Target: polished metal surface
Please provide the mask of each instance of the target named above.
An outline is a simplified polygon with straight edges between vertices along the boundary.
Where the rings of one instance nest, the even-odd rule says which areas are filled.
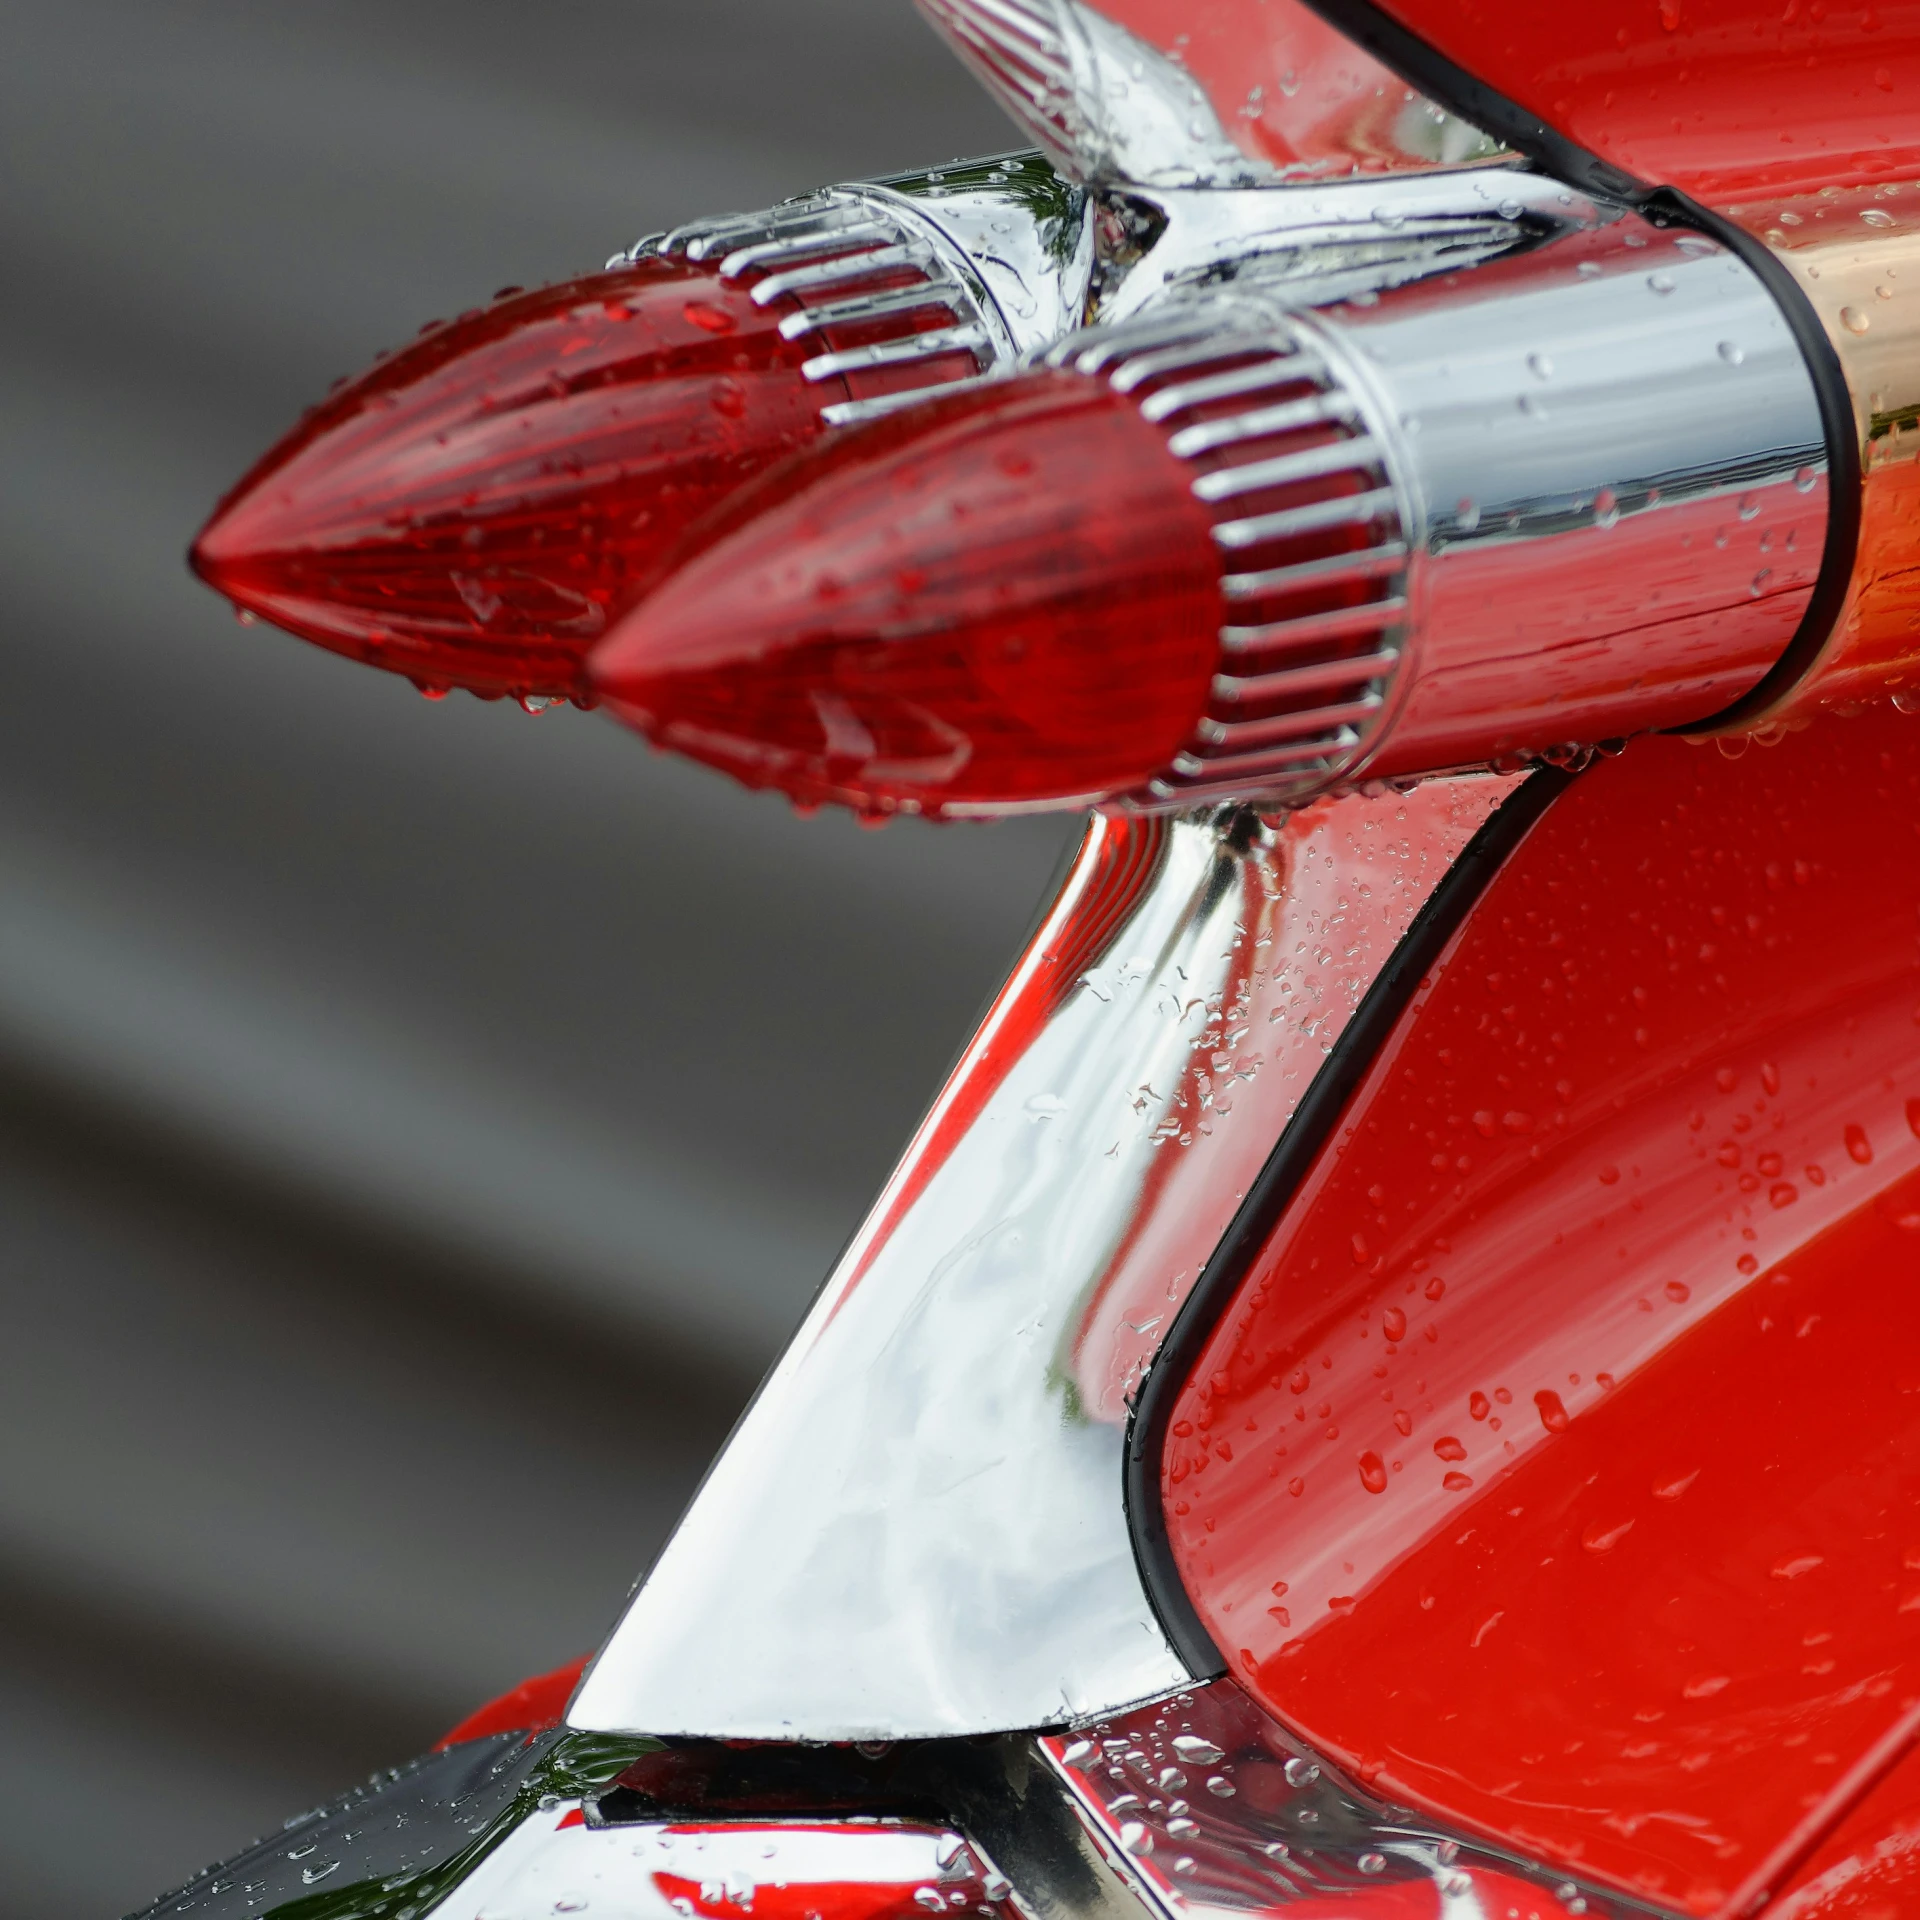
[[[763,1912],[883,1917],[937,1913],[972,1920],[1027,1920],[1007,1878],[952,1829],[880,1816],[857,1820],[603,1823],[592,1802],[556,1798],[529,1814],[432,1912],[441,1920],[543,1920],[566,1913],[618,1916],[618,1920],[686,1920],[692,1914],[751,1916],[758,1896]]]
[[[1149,807],[1238,793],[1296,800],[1358,780],[1580,752],[1613,736],[1705,719],[1756,683],[1793,637],[1819,575],[1826,520],[1826,450],[1813,379],[1773,295],[1734,253],[1696,231],[1667,229],[1524,173],[1498,169],[1316,190],[1166,196],[1168,227],[1100,305],[1111,318],[1061,341],[1045,359],[1136,396],[1211,513],[1221,568],[1220,654],[1208,704],[1185,748],[1132,798]]]
[[[1816,659],[1766,710],[1743,715],[1741,729],[1777,726],[1824,708],[1844,709],[1894,694],[1911,703],[1920,684],[1920,583],[1912,563],[1912,530],[1920,486],[1920,181],[1880,180],[1868,186],[1826,190],[1722,210],[1770,247],[1795,278],[1836,357],[1852,403],[1860,466],[1858,543],[1847,598]]]
[[[1215,189],[1355,172],[1453,165],[1499,152],[1496,144],[1399,81],[1304,7],[1272,3],[1257,24],[1243,60],[1224,63],[1241,76],[1270,67],[1287,110],[1270,111],[1261,84],[1222,121],[1223,108],[1184,58],[1190,31],[1160,44],[1085,0],[917,0],[921,10],[1011,116],[1073,176],[1100,183]]]
[[[1018,356],[1044,346],[1083,319],[1094,265],[1092,209],[1085,193],[1061,178],[1039,154],[1024,152],[956,162],[942,168],[819,190],[763,211],[695,221],[641,241],[608,263],[623,264],[651,250],[718,265],[721,279],[748,284],[757,306],[798,295],[810,303],[781,321],[782,336],[800,340],[840,325],[893,331],[842,350],[823,350],[802,363],[802,377],[817,384],[848,372],[925,365],[927,381],[820,407],[827,423],[840,426],[876,416],[1013,363]],[[934,369],[963,353],[973,362],[971,377]],[[950,316],[947,325],[920,325],[935,308]]]
[[[1231,808],[1166,817],[1096,815],[1061,893],[885,1191],[581,1688],[569,1722],[585,1729],[773,1739],[852,1740],[975,1733],[1074,1722],[1186,1681],[1142,1589],[1121,1504],[1122,1448],[1131,1395],[1186,1293],[1339,1031],[1421,903],[1509,783],[1468,777],[1401,795],[1358,796],[1278,820]]]
[[[1295,305],[1320,305],[1374,293],[1494,259],[1602,218],[1598,203],[1564,184],[1510,161],[1381,177],[1230,189],[1166,188],[1128,182],[1126,200],[1146,212],[1146,242],[1105,255],[1090,318],[1112,325],[1176,294],[1205,292],[1253,275],[1265,289],[1286,285]]]
[[[1328,1910],[1327,1900],[1350,1900],[1378,1887],[1384,1911],[1431,1913],[1448,1920],[1524,1914],[1531,1920],[1638,1915],[1649,1910],[1438,1826],[1423,1816],[1379,1801],[1336,1775],[1228,1681],[1219,1681],[1073,1734],[1044,1736],[1037,1743],[1149,1908],[1171,1920]]]

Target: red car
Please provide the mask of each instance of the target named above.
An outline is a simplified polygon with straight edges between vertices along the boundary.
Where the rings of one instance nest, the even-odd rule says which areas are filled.
[[[1894,1916],[1920,1910],[1920,1193],[1920,463],[1920,23],[1907,11],[1702,0],[1500,16],[1469,1],[922,0],[1038,147],[694,223],[429,333],[316,408],[220,505],[193,562],[243,612],[441,691],[584,704],[797,804],[949,819],[1086,809],[1079,855],[919,1133],[626,1613],[595,1657],[485,1707],[431,1754],[195,1880],[152,1914],[902,1920],[917,1912],[1055,1916]]]

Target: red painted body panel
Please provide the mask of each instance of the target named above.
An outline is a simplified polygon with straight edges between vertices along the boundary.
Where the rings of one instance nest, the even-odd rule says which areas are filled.
[[[1383,9],[1429,45],[1575,142],[1650,185],[1674,185],[1709,203],[1749,194],[1907,178],[1920,171],[1920,100],[1910,83],[1920,51],[1920,7],[1907,0],[1859,5],[1813,0],[1597,0],[1571,8],[1520,7],[1507,0],[1382,0]]]
[[[1204,88],[1226,132],[1249,157],[1279,169],[1290,179],[1314,179],[1411,170],[1462,157],[1423,97],[1334,26],[1297,0],[1211,0],[1202,8],[1186,0],[1105,0],[1098,11],[1176,59]]]
[[[1171,1543],[1191,1595],[1233,1668],[1273,1712],[1380,1790],[1673,1907],[1712,1913],[1775,1885],[1909,1740],[1920,1708],[1920,787],[1920,725],[1884,708],[1866,719],[1827,722],[1737,761],[1669,739],[1644,740],[1575,783],[1502,871],[1382,1052],[1224,1317],[1177,1407],[1163,1481]]]
[[[1862,1800],[1807,1861],[1778,1901],[1767,1909],[1768,1920],[1906,1920],[1920,1909],[1920,1755],[1910,1753]]]

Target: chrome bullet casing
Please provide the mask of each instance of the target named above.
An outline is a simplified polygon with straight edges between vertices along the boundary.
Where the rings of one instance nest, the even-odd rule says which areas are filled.
[[[1133,1391],[1286,1122],[1414,914],[1511,782],[1471,776],[1408,795],[1356,796],[1314,814],[1272,821],[1237,807],[1162,817],[1098,814],[1060,895],[877,1204],[580,1687],[568,1722],[587,1730],[806,1742],[944,1737],[1072,1723],[1167,1692],[1191,1678],[1144,1590],[1122,1501],[1123,1458]]]
[[[1753,686],[1793,640],[1822,570],[1829,460],[1816,386],[1788,323],[1758,275],[1720,242],[1504,169],[1453,179],[1454,214],[1439,212],[1434,180],[1353,189],[1210,195],[1199,243],[1146,252],[1102,309],[1122,315],[1066,339],[1044,358],[1135,397],[1213,516],[1222,592],[1219,667],[1192,740],[1133,800],[1160,807],[1212,797],[1270,795],[1294,804],[1354,781],[1576,752],[1614,736],[1705,721]],[[1314,213],[1291,230],[1258,202],[1312,200]],[[1226,256],[1227,202],[1247,202],[1242,253]]]
[[[623,264],[649,251],[717,265],[722,281],[750,280],[753,301],[764,307],[791,293],[810,302],[780,322],[784,338],[823,343],[800,369],[810,383],[880,368],[926,370],[925,383],[906,380],[884,395],[822,404],[821,417],[830,425],[850,425],[966,382],[950,371],[956,354],[971,358],[973,379],[1007,367],[1082,322],[1095,260],[1091,201],[1036,153],[1022,152],[952,163],[944,168],[821,189],[763,211],[700,220],[643,240],[608,264]],[[835,352],[822,338],[838,325],[884,336]],[[934,311],[945,311],[945,324],[922,325]]]

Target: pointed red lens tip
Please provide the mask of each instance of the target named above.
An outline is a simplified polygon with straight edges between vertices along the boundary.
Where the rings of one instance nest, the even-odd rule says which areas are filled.
[[[574,695],[581,655],[649,582],[663,553],[690,522],[774,458],[818,436],[822,403],[846,398],[845,383],[809,384],[799,369],[813,346],[785,341],[777,328],[792,303],[756,304],[749,290],[681,260],[646,257],[629,266],[510,298],[433,330],[331,396],[273,449],[223,502],[191,550],[194,570],[240,609],[332,650],[411,676],[431,691],[457,685],[485,695]]]
[[[1203,709],[1218,645],[1221,591],[1209,520],[1161,435],[1104,382],[1037,371],[900,413],[828,441],[741,496],[695,537],[699,548],[588,658],[588,681],[619,716],[664,745],[806,803],[834,800],[871,814],[901,811],[950,816],[1079,803],[1138,789],[1183,747]]]

